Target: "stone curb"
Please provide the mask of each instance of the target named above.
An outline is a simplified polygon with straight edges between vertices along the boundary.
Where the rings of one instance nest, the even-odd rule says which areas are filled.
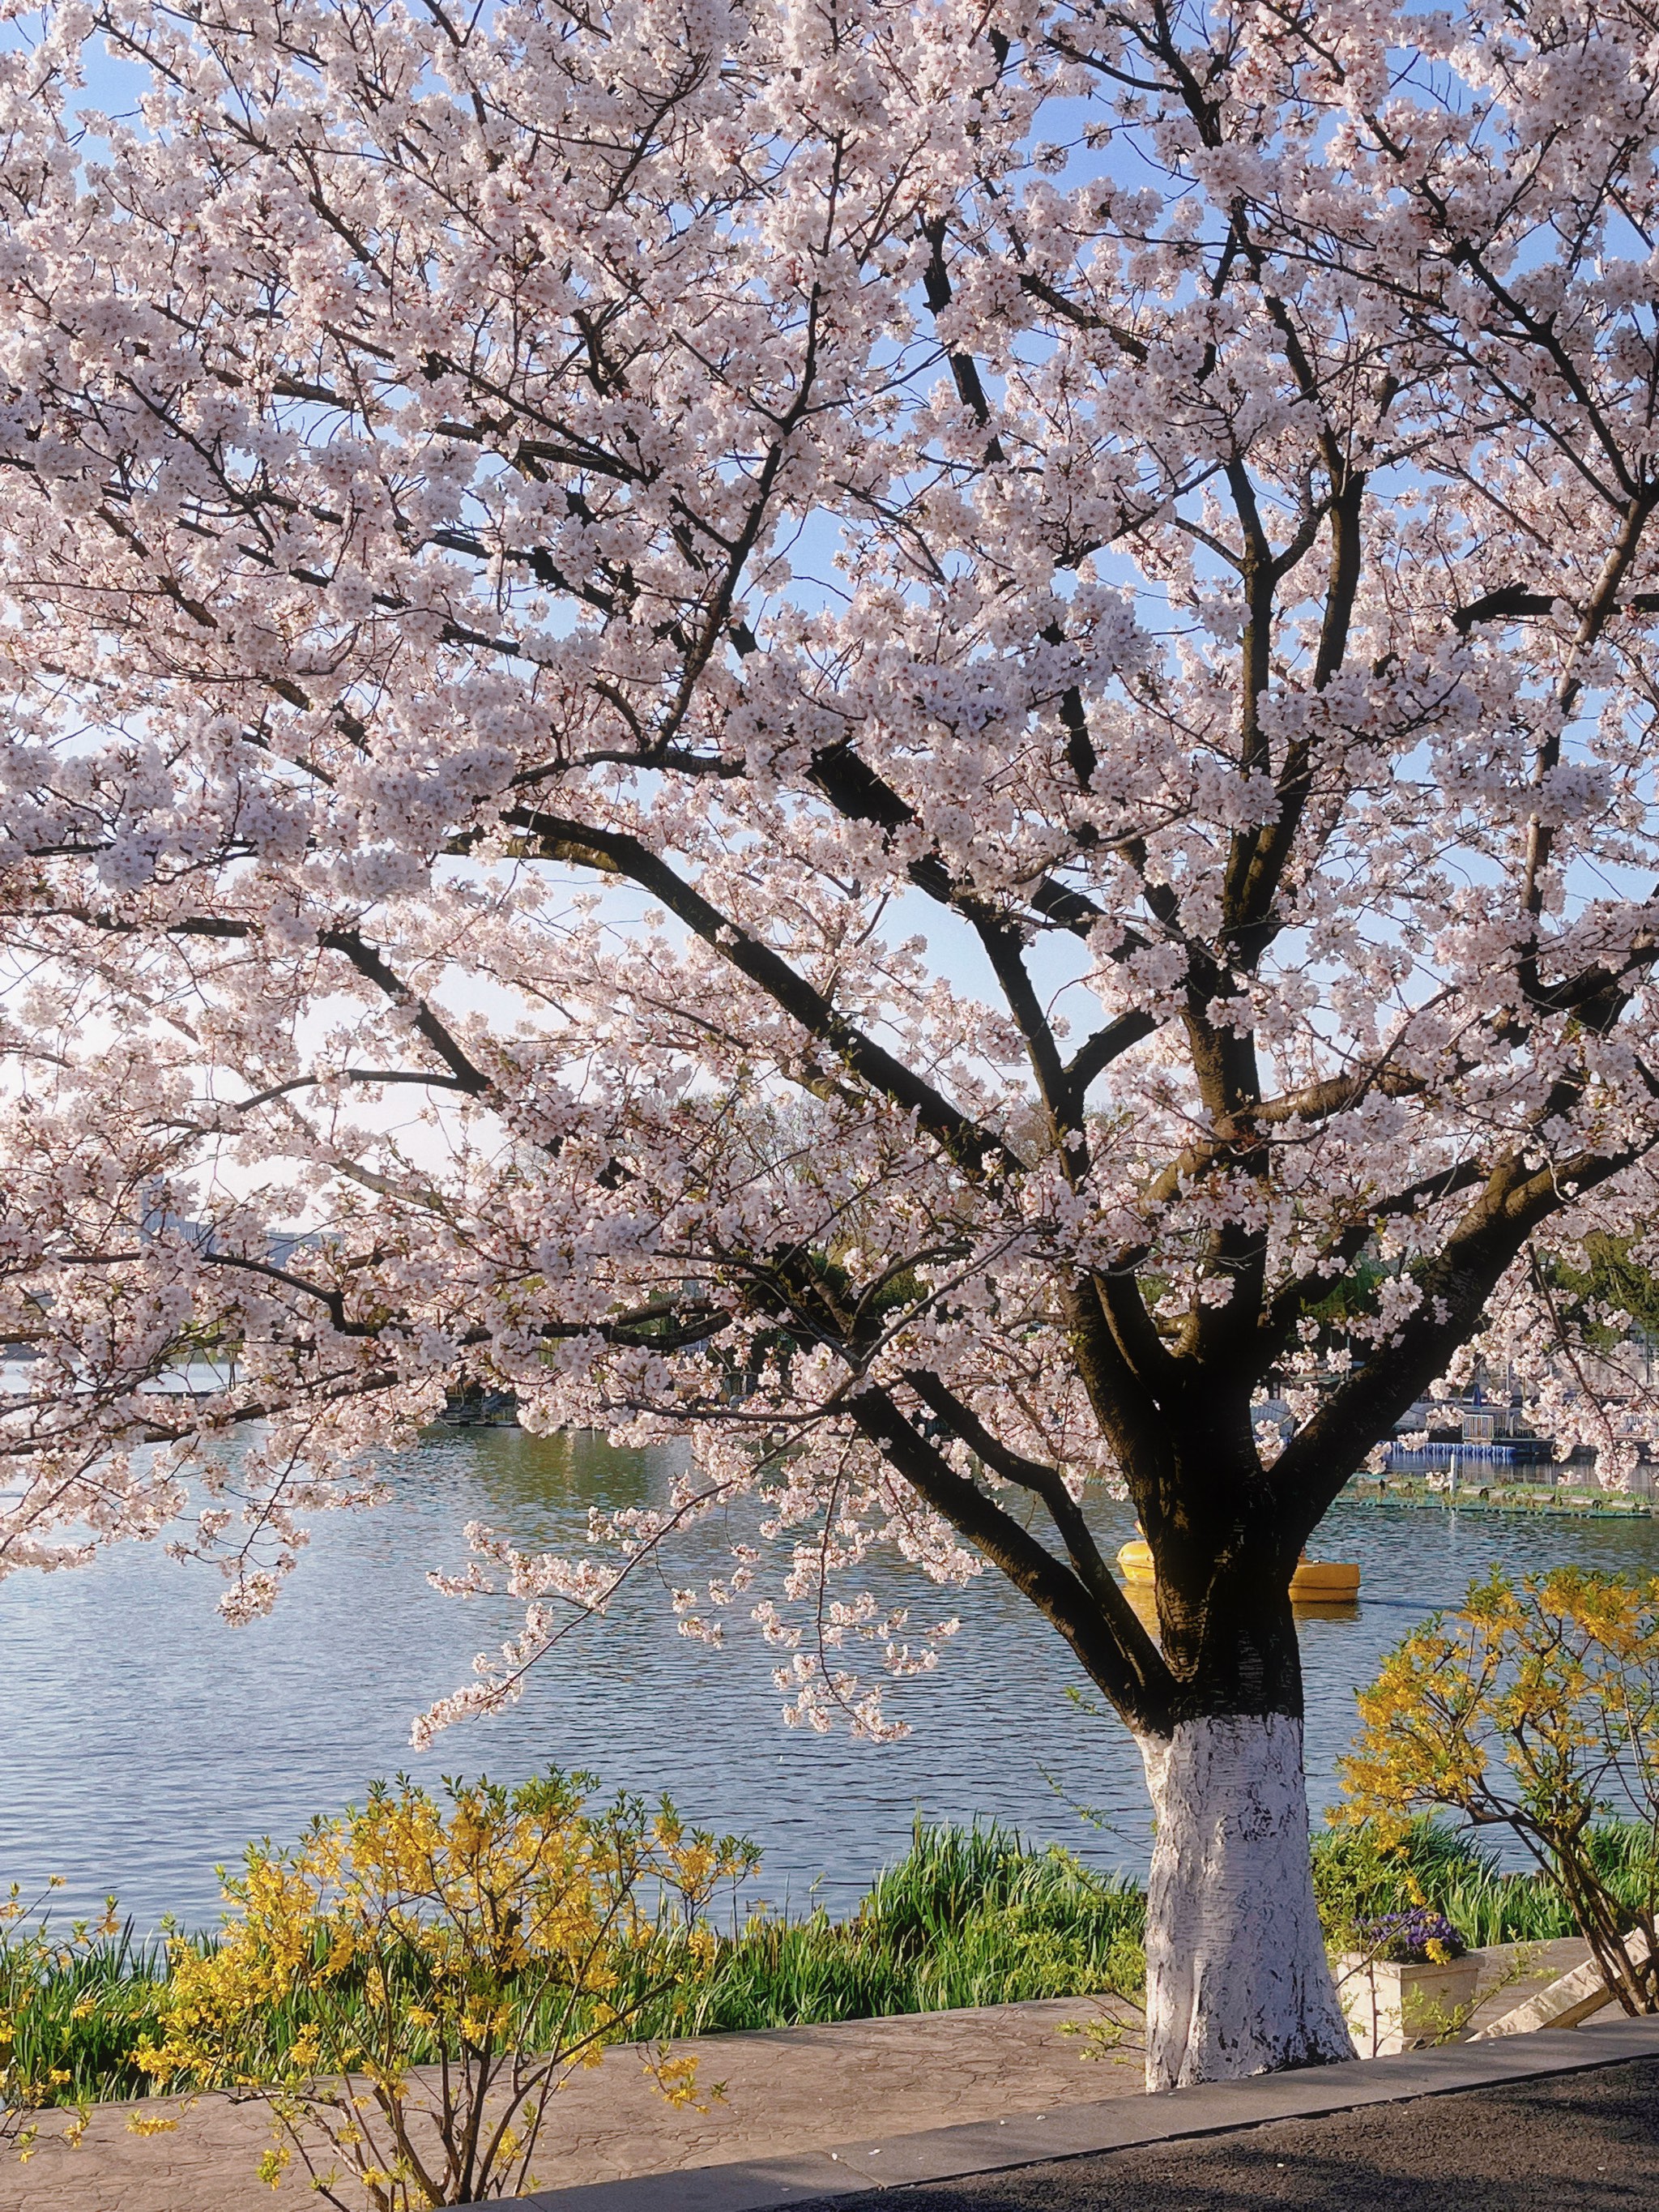
[[[837,2148],[550,2190],[512,2201],[525,2212],[777,2212],[824,2198],[994,2172],[1043,2162],[1241,2130],[1285,2119],[1317,2118],[1377,2104],[1495,2087],[1659,2056],[1659,2017],[1618,2021],[1516,2037],[1177,2090],[1147,2098],[1121,2098],[904,2135],[872,2146],[866,2136]]]

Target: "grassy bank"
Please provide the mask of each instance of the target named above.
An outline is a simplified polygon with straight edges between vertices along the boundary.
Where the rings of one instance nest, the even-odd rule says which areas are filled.
[[[1133,1996],[1143,1981],[1144,1896],[1134,1884],[1092,1872],[1060,1849],[1034,1850],[1007,1830],[919,1826],[910,1853],[880,1875],[846,1917],[752,1916],[698,1956],[684,1952],[670,1985],[645,2002],[637,2025],[643,2038],[787,2026],[1113,1990]],[[1538,1877],[1504,1874],[1479,1844],[1439,1824],[1418,1821],[1396,1850],[1384,1851],[1364,1830],[1322,1833],[1314,1845],[1315,1882],[1330,1940],[1345,1944],[1356,1923],[1424,1902],[1443,1912],[1471,1945],[1546,1939],[1574,1932],[1560,1898]],[[158,2040],[169,1959],[166,1946],[118,1934],[61,1953],[23,2014],[31,2072],[54,2071],[62,2103],[140,2097],[152,2087],[136,2063],[140,2042]],[[1597,1842],[1615,1884],[1638,1895],[1648,1842],[1640,1830],[1608,1826]],[[264,2022],[268,2049],[300,2033],[303,2004]],[[7,1953],[0,1944],[0,2014],[6,2010]],[[425,2058],[419,2027],[410,2026],[410,2056]],[[184,1938],[199,1949],[213,1938]]]
[[[837,1920],[822,1910],[795,1920],[756,1913],[700,1954],[666,1944],[673,1971],[670,1986],[643,1994],[662,1978],[663,1954],[621,1963],[620,2002],[643,1997],[635,2029],[641,2039],[829,2021],[1139,1986],[1144,1899],[1136,1886],[1093,1873],[1060,1850],[1034,1850],[1010,1832],[981,1825],[972,1828],[919,1826],[907,1857],[881,1873],[851,1915]],[[154,2087],[136,2063],[142,2042],[158,2042],[170,1959],[166,1944],[136,1942],[128,1932],[64,1949],[47,1969],[40,1994],[21,2014],[18,2056],[35,2080],[55,2073],[61,2104],[142,2097]],[[302,2000],[264,2014],[262,2042],[266,2052],[290,2043],[306,2023]],[[407,2046],[414,2062],[438,2056],[411,2022]],[[0,2014],[7,2011],[5,1948],[0,1944]],[[175,1939],[199,1950],[213,1944],[210,1934]]]
[[[910,1854],[881,1874],[852,1916],[837,1922],[821,1911],[803,1920],[756,1920],[720,1948],[710,1962],[642,2015],[646,2033],[681,2034],[822,2022],[1139,1987],[1143,1976],[1144,1896],[1133,1884],[1093,1873],[1057,1847],[1036,1852],[1008,1831],[991,1826],[918,1828]]]

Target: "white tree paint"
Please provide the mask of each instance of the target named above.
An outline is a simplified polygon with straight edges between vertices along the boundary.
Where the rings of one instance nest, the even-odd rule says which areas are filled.
[[[1148,1890],[1146,2083],[1149,2091],[1348,2058],[1354,2051],[1331,1978],[1312,1891],[1301,1721],[1271,1716],[1216,1717],[1182,1723],[1170,1739],[1141,1737],[1139,1745],[1156,1811],[1156,1838]]]

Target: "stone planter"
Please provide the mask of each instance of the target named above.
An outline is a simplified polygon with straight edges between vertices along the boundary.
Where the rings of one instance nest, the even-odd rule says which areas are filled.
[[[1356,1954],[1345,1955],[1335,1963],[1340,1993],[1358,2055],[1362,2057],[1393,2054],[1443,2039],[1462,2028],[1474,2009],[1480,1966],[1479,1954],[1472,1953],[1448,1964],[1402,1965],[1382,1961],[1363,1962]]]

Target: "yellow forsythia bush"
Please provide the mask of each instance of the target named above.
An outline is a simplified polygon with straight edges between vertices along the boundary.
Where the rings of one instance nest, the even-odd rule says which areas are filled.
[[[41,1896],[27,1902],[17,1883],[0,1902],[0,2154],[13,2153],[26,2163],[41,2141],[42,2116],[50,2107],[63,2122],[57,2138],[77,2148],[88,2124],[86,2104],[64,2102],[71,2076],[52,2060],[53,2035],[40,2017],[52,2000],[53,1982],[67,1972],[96,1937],[114,1932],[114,1899],[111,1899],[104,1919],[89,1931],[88,1923],[76,1922],[66,1938],[55,1932],[43,1910],[50,1891],[62,1887],[62,1878],[54,1876]]]
[[[1462,1608],[1425,1620],[1389,1653],[1375,1683],[1358,1698],[1362,1732],[1339,1771],[1348,1796],[1337,1817],[1377,1821],[1385,1836],[1421,1808],[1444,1807],[1477,1825],[1508,1826],[1564,1897],[1612,1992],[1628,2013],[1659,2011],[1659,1578],[1638,1581],[1571,1567],[1514,1583],[1500,1572],[1472,1585]]]
[[[274,2142],[259,2170],[274,2187],[295,2160],[324,2202],[354,2211],[410,2212],[519,2194],[534,2185],[532,2163],[550,2098],[574,2069],[595,2063],[650,1999],[714,1948],[703,1910],[718,1886],[753,1869],[752,1846],[686,1830],[667,1804],[653,1814],[632,1798],[590,1810],[591,1777],[552,1772],[516,1787],[447,1782],[441,1801],[406,1780],[373,1788],[364,1806],[315,1823],[296,1848],[249,1847],[243,1871],[224,1885],[233,1911],[216,1948],[176,1946],[158,2042],[141,2046],[139,2062],[160,2087],[200,2087],[264,2098],[272,2113]],[[672,2100],[695,2099],[693,2063],[649,2047],[644,2060]]]

